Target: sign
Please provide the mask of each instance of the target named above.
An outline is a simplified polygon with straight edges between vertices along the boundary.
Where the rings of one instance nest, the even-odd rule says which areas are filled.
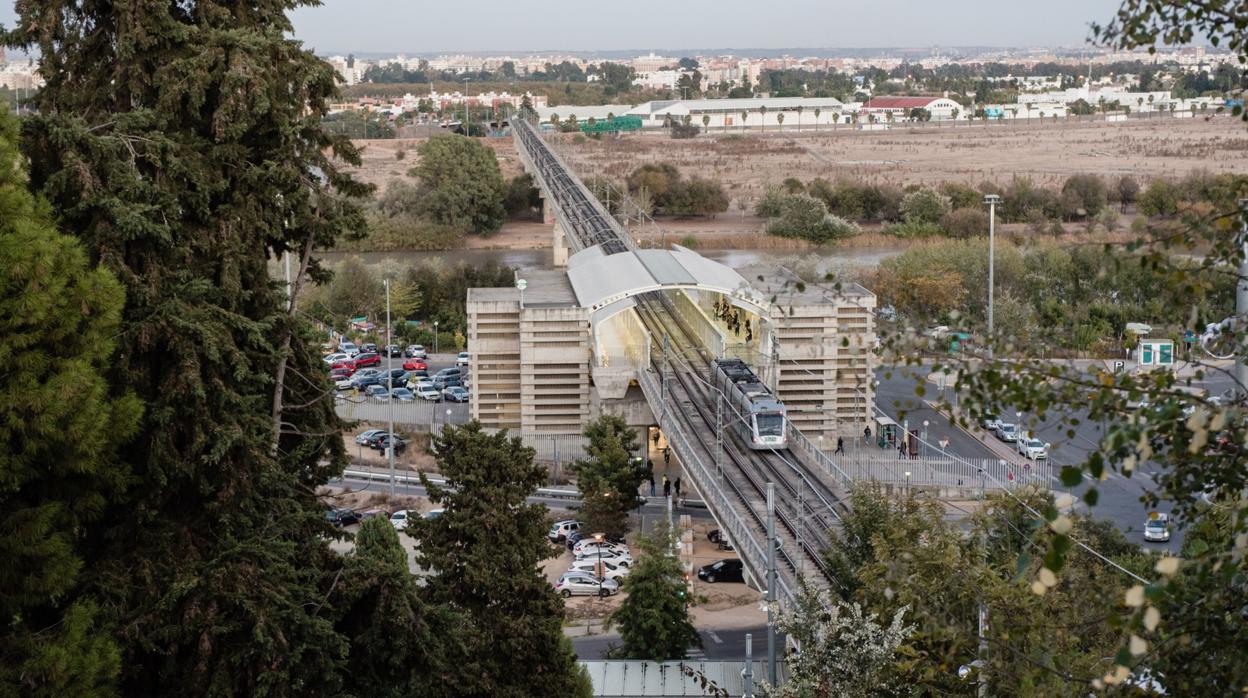
[[[1113,362],[1113,369],[1114,373],[1122,373],[1125,369],[1125,362],[1121,360],[1117,360]]]
[[[1142,339],[1139,344],[1138,355],[1138,367],[1172,368],[1174,362],[1174,340],[1162,339]]]
[[[527,287],[527,280],[523,279],[517,279],[515,283],[516,288],[521,291],[525,290]]]

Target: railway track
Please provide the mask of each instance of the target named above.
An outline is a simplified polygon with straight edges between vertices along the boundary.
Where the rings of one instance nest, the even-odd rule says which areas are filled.
[[[692,436],[705,463],[715,463],[720,486],[740,513],[744,512],[757,540],[766,540],[766,484],[774,482],[778,548],[776,557],[782,592],[795,592],[797,576],[805,576],[821,588],[832,582],[821,554],[840,522],[837,509],[845,510],[840,496],[815,472],[806,466],[792,451],[759,451],[747,448],[735,430],[723,428],[724,422],[740,418],[730,401],[717,399],[716,391],[705,379],[711,358],[687,326],[676,315],[669,299],[658,291],[637,296],[636,312],[656,343],[665,336],[676,345],[667,347],[667,400],[683,430]],[[597,245],[608,255],[634,250],[626,232],[561,161],[529,123],[516,123],[513,127],[550,195],[573,247],[579,250]],[[658,376],[664,373],[657,363],[651,367]],[[756,560],[757,569],[764,570],[765,560]],[[699,484],[693,477],[695,486],[716,486],[716,482]],[[664,355],[661,345],[651,357]],[[756,545],[755,554],[764,549]]]

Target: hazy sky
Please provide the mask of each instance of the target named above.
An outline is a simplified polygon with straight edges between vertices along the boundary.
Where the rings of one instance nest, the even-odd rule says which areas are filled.
[[[921,47],[936,45],[1025,46],[1048,45],[1078,46],[1086,40],[1090,21],[1108,21],[1122,0],[736,0],[576,0],[572,2],[527,2],[523,0],[478,0],[474,2],[438,2],[431,0],[323,0],[323,6],[299,9],[293,14],[297,36],[320,52],[407,52],[661,49],[666,48]],[[12,23],[12,0],[0,0],[0,23]]]

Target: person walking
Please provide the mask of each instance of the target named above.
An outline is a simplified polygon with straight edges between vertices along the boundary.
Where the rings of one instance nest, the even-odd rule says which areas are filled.
[[[871,430],[869,426],[864,428],[864,440],[868,446],[871,442]]]
[[[655,481],[653,475],[653,467],[651,467],[651,470],[648,476],[650,496],[654,497],[656,493],[656,486]]]
[[[677,477],[674,484],[674,492],[677,498],[680,498],[681,494],[681,478]]]
[[[661,436],[660,432],[656,428],[656,430],[652,438],[655,447],[657,450]]]
[[[844,442],[843,438],[838,436],[836,450],[835,448],[834,454],[844,454]]]
[[[670,465],[670,459],[671,451],[670,446],[665,446],[663,450],[663,456],[665,465]]]
[[[662,484],[664,493],[664,497],[667,498],[671,496],[671,492],[672,486],[671,482],[665,474],[662,478]]]

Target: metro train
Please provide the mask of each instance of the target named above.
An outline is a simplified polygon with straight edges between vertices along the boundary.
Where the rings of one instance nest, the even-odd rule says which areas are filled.
[[[710,383],[728,398],[732,407],[727,417],[751,449],[759,450],[788,449],[787,430],[787,420],[784,405],[753,372],[746,363],[738,359],[716,359],[710,363]]]

